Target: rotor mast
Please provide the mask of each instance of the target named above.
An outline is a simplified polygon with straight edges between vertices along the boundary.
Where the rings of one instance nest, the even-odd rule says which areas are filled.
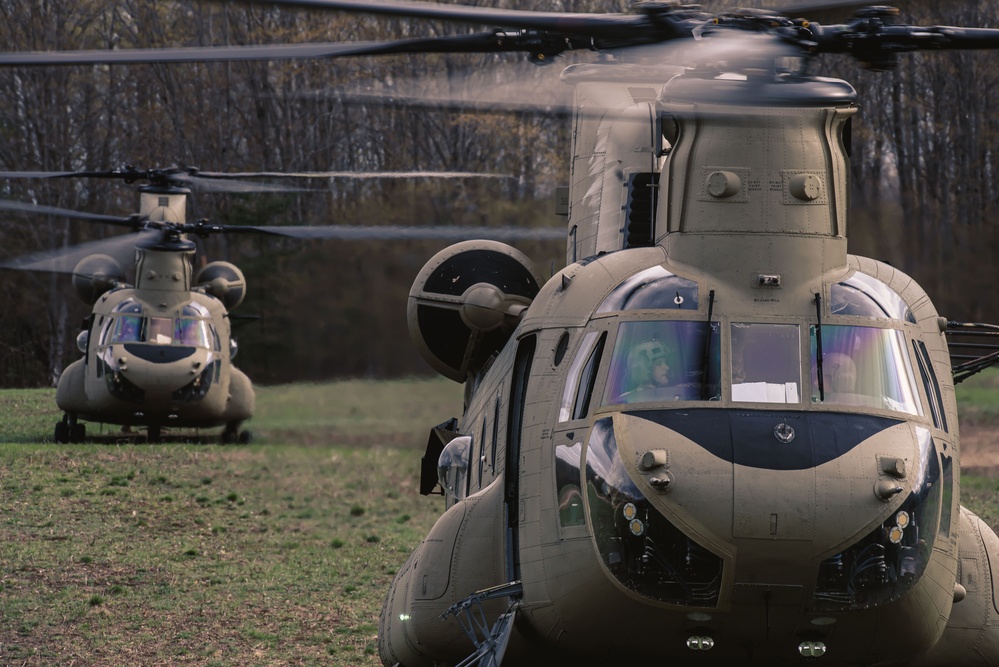
[[[794,283],[847,266],[846,241],[849,200],[848,127],[856,108],[854,87],[840,80],[785,74],[760,76],[700,76],[695,73],[673,79],[664,87],[659,104],[664,135],[673,147],[664,165],[656,224],[657,243],[666,249],[669,264],[679,267],[690,266],[734,284],[747,285],[763,280],[784,280]]]
[[[187,197],[191,193],[188,189],[170,185],[151,184],[140,188],[140,217],[146,220],[170,224],[163,236],[136,244],[136,288],[151,291],[157,294],[155,306],[165,310],[190,300],[195,244],[179,231],[186,222]]]

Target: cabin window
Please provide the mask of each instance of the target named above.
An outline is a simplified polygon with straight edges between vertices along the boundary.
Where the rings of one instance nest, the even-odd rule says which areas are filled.
[[[954,512],[954,462],[952,456],[941,455],[942,469],[942,507],[939,530],[941,537],[950,540],[952,516]]]
[[[823,325],[821,333],[823,385],[820,392],[818,380],[817,345],[814,326],[810,327],[811,349],[811,395],[813,403],[865,407],[888,410],[922,416],[922,410],[902,332],[897,330],[843,325]]]
[[[731,327],[732,400],[738,402],[751,402],[791,404],[800,402],[801,357],[798,325],[788,324],[733,323]]]
[[[682,400],[715,400],[719,399],[720,349],[718,338],[719,324],[700,321],[687,321],[652,320],[623,322],[619,327],[603,402],[610,405],[643,402],[668,402]]]
[[[880,319],[894,319],[913,323],[917,322],[909,306],[901,296],[882,281],[865,274],[858,272],[848,279],[830,286],[830,310],[832,315],[849,315]]]
[[[621,311],[653,309],[658,310],[698,310],[698,286],[696,282],[677,276],[657,265],[629,277],[612,290],[596,310],[596,314]]]

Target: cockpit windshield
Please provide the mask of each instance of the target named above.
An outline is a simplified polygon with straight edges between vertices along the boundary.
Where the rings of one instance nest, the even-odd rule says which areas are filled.
[[[610,405],[629,403],[686,400],[717,400],[720,396],[720,361],[719,324],[700,321],[630,321],[620,324],[610,369],[603,402]]]
[[[923,415],[902,331],[869,327],[837,325],[823,325],[821,331],[822,369],[823,387],[819,388],[816,327],[811,327],[811,395],[812,402],[885,409],[917,415]]]
[[[142,306],[138,301],[128,300],[118,306],[105,323],[102,344],[106,344],[141,342],[162,345],[180,345],[213,349],[216,338],[207,309],[197,304],[192,304],[184,307],[180,317],[158,317],[144,314]]]

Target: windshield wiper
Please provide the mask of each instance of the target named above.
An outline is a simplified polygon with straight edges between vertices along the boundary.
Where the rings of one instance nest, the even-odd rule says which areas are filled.
[[[821,317],[821,293],[815,293],[815,299],[817,324],[816,329],[816,353],[817,381],[819,392],[819,398],[820,402],[824,401],[823,357],[822,346],[822,337],[821,330],[822,326]]]
[[[706,339],[704,345],[704,354],[702,366],[702,371],[701,400],[710,400],[709,391],[710,344],[712,339],[712,316],[715,291],[710,289],[709,294],[708,313],[706,331]]]

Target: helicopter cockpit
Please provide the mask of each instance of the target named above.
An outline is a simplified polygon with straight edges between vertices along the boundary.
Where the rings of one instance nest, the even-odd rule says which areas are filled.
[[[859,272],[828,286],[828,309],[762,322],[722,313],[698,314],[698,285],[656,266],[632,276],[614,289],[595,313],[594,324],[606,315],[602,328],[586,333],[567,374],[559,418],[565,424],[586,416],[591,393],[600,405],[585,442],[556,446],[556,486],[561,530],[570,531],[588,521],[607,569],[627,588],[664,603],[711,608],[723,602],[723,572],[732,567],[732,554],[705,534],[680,531],[680,518],[691,509],[662,499],[672,481],[668,460],[672,455],[698,461],[699,476],[717,462],[719,475],[732,474],[732,463],[758,470],[810,470],[913,416],[921,421],[928,412],[936,428],[946,429],[939,389],[925,345],[908,331],[916,320],[904,299],[880,280]],[[940,472],[929,429],[916,423],[915,491],[888,523],[822,564],[814,606],[824,608],[879,603],[910,587],[924,569],[934,526],[928,522],[939,509]],[[859,578],[845,584],[830,574],[844,562],[856,563],[876,549],[888,570],[905,576]],[[795,431],[806,447],[774,448],[766,442],[795,440]],[[828,443],[830,424],[844,442]],[[774,428],[773,409],[779,405],[781,422]],[[913,445],[901,435],[899,452]],[[604,345],[612,352],[601,362]],[[922,532],[904,527],[922,524]]]
[[[116,344],[141,343],[194,347],[217,351],[219,347],[219,340],[217,332],[211,321],[209,311],[202,305],[193,302],[183,306],[179,317],[165,317],[146,313],[141,303],[133,299],[126,299],[116,306],[113,312],[103,323],[100,336],[101,348]]]
[[[940,390],[924,345],[912,342],[918,377],[908,352],[904,328],[916,321],[904,299],[879,280],[859,272],[830,286],[830,311],[820,325],[812,316],[803,322],[708,321],[691,310],[698,309],[698,285],[657,266],[634,275],[616,288],[595,311],[596,316],[615,314],[619,318],[601,403],[605,406],[682,401],[721,401],[724,391],[734,403],[761,403],[823,407],[866,407],[922,417],[925,411],[916,384],[921,377],[935,421],[943,418],[938,406]],[[591,333],[579,350],[573,369],[568,372],[560,420],[578,418],[593,389],[604,340]]]

